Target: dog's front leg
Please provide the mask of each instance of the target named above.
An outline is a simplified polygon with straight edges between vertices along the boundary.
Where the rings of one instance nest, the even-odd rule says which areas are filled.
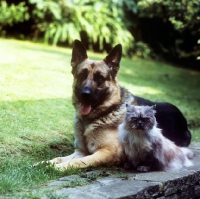
[[[75,125],[74,130],[75,128],[74,135],[74,145],[75,149],[74,153],[68,156],[64,157],[57,157],[49,161],[50,163],[54,164],[58,164],[63,163],[70,160],[77,158],[81,158],[89,154],[85,151],[87,151],[85,147],[84,142],[82,130],[82,125],[81,127],[80,122],[76,117],[75,120]]]
[[[34,163],[33,167],[39,166],[37,165],[45,163],[47,164],[51,164],[55,165],[58,164],[71,160],[75,158],[81,158],[87,155],[85,152],[78,149],[76,149],[73,154],[69,155],[70,156],[61,157],[57,157],[51,160],[46,161],[42,161],[35,164]]]
[[[108,149],[101,149],[92,154],[82,157],[72,159],[62,163],[54,165],[56,166],[54,167],[60,170],[64,170],[68,168],[69,167],[74,167],[85,168],[89,166],[93,166],[95,167],[100,166],[107,165],[120,162],[119,161],[119,154],[117,154],[113,151]]]
[[[70,160],[77,158],[81,158],[87,155],[84,151],[77,149],[75,149],[74,153],[68,156],[62,157],[57,157],[49,161],[49,163],[54,164],[58,164],[63,163]]]

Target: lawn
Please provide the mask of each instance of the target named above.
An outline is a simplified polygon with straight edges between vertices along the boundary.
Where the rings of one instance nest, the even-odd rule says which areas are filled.
[[[26,192],[61,176],[82,171],[73,169],[63,173],[56,171],[49,167],[40,167],[36,169],[31,168],[32,164],[43,159],[48,159],[57,156],[70,154],[73,150],[73,107],[71,103],[72,83],[73,78],[71,72],[70,59],[71,61],[71,49],[53,47],[21,41],[0,39],[0,145],[0,195],[8,196],[20,192]],[[192,141],[200,141],[200,72],[176,67],[165,63],[155,61],[135,59],[131,60],[123,58],[118,76],[121,84],[135,95],[141,96],[154,101],[168,101],[178,106],[187,119],[189,127],[192,133]],[[103,59],[105,55],[96,54],[88,52],[89,57],[93,59]]]

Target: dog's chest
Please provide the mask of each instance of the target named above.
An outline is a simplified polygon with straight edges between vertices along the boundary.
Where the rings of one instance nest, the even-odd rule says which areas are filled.
[[[92,154],[93,153],[100,147],[102,138],[101,137],[100,132],[99,134],[99,130],[94,128],[93,125],[89,125],[85,127],[85,130],[83,135],[86,148],[87,148],[88,152]]]

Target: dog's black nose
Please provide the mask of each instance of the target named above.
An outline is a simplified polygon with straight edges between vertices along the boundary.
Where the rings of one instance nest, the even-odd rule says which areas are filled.
[[[81,99],[85,102],[89,102],[91,100],[92,96],[92,90],[88,87],[84,87],[81,91]]]

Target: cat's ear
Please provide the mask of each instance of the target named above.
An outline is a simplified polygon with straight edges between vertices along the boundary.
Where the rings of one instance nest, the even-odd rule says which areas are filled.
[[[127,104],[126,105],[126,112],[127,114],[130,113],[134,112],[135,109],[134,106]]]
[[[126,109],[130,109],[128,110],[132,109],[130,110],[135,109],[133,105],[129,104],[126,104]]]
[[[130,108],[130,105],[128,104],[126,104],[126,113],[129,112]]]
[[[150,109],[152,109],[155,115],[156,111],[156,104],[155,104],[151,106],[150,105]]]

